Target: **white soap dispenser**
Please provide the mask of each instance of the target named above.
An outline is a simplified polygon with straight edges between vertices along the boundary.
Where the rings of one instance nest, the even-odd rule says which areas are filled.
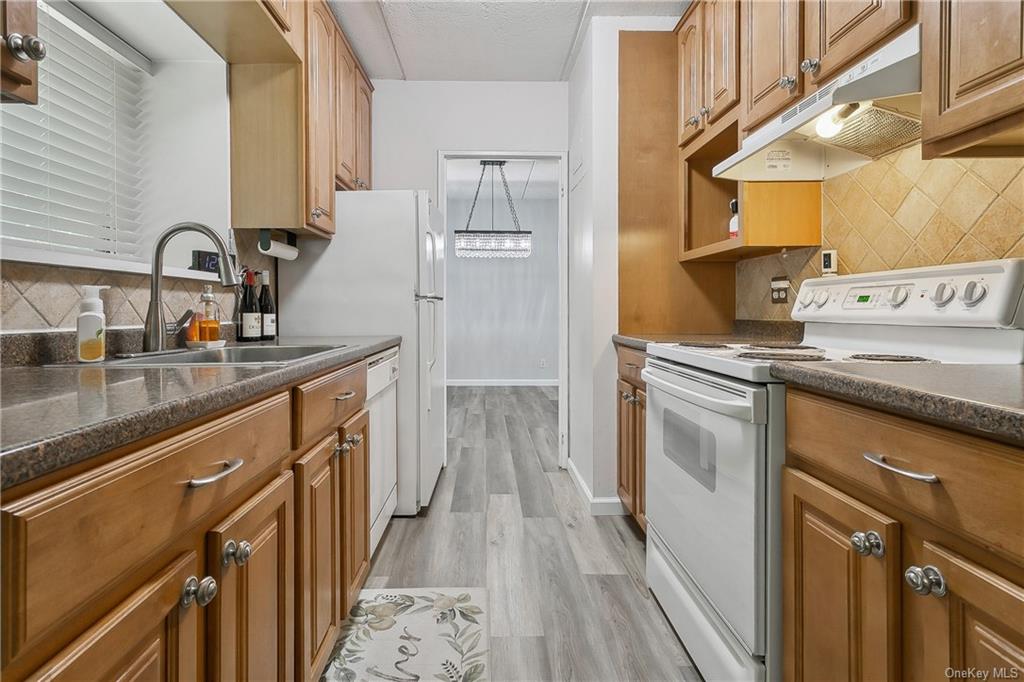
[[[103,302],[99,295],[101,291],[110,287],[87,284],[84,288],[84,294],[80,304],[80,313],[77,319],[77,336],[78,358],[79,362],[99,362],[105,358],[105,319]]]

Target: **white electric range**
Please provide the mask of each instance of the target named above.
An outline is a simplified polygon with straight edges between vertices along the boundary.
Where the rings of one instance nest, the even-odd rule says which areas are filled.
[[[702,344],[651,343],[646,349],[650,356],[642,375],[647,384],[647,580],[705,679],[724,680],[781,680],[780,478],[785,456],[784,386],[769,373],[773,361],[818,363],[839,362],[1024,364],[1024,258],[995,261],[811,279],[801,285],[792,317],[806,324],[800,343]]]

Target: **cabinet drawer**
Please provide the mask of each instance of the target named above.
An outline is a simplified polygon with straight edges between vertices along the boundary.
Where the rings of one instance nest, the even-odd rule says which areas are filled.
[[[365,361],[317,378],[300,385],[295,389],[294,412],[294,448],[309,443],[329,430],[337,427],[361,409],[366,400],[367,369]]]
[[[646,356],[643,352],[633,349],[619,346],[617,350],[618,356],[618,376],[637,387],[644,387],[645,383],[640,374],[645,364]]]
[[[5,663],[32,641],[122,577],[130,568],[144,561],[289,451],[289,395],[284,392],[185,432],[4,506],[1,513],[3,540],[3,659]],[[219,475],[218,479],[204,484],[199,478]]]
[[[787,447],[790,453],[834,472],[896,505],[925,517],[932,522],[1019,560],[1024,557],[1024,464],[1024,450],[836,401],[791,390],[787,396]],[[908,472],[934,475],[938,480],[930,483],[891,471],[867,460],[864,455],[884,458],[884,463]]]

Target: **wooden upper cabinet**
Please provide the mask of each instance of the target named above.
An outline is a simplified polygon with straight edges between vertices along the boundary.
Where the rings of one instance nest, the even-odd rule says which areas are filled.
[[[0,25],[5,41],[0,47],[0,99],[4,102],[13,102],[36,104],[38,100],[38,60],[34,57],[39,57],[38,46],[37,9],[36,0],[2,0],[0,4]],[[16,58],[13,50],[6,42],[6,37],[13,33],[20,34],[25,45],[20,54],[25,60]]]
[[[922,134],[925,158],[958,152],[966,147],[986,147],[975,156],[1024,156],[1024,0],[930,0],[921,4],[922,40],[922,87]]]
[[[742,116],[743,130],[749,130],[801,98],[803,93],[803,81],[800,70],[802,55],[802,22],[801,3],[796,0],[760,0],[742,3],[741,15],[742,71],[741,80],[743,108]]]
[[[968,670],[1013,672],[1016,668],[1016,676],[1002,679],[1020,679],[1024,666],[1024,588],[935,543],[924,541],[919,564],[908,567],[908,572],[925,571],[924,576],[939,576],[942,582],[936,586],[930,579],[921,591],[931,588],[928,594],[922,594],[908,585],[904,592],[904,600],[914,600],[919,615],[912,624],[923,647],[923,669],[921,679],[945,679],[948,670]]]
[[[704,0],[703,5],[704,38],[703,42],[705,82],[703,100],[706,108],[705,123],[710,124],[717,120],[737,103],[740,97],[739,84],[739,0]]]
[[[356,180],[357,188],[367,190],[372,189],[372,86],[361,69],[357,69],[356,118]]]
[[[190,577],[202,577],[197,553],[187,552],[176,559],[28,678],[32,680],[140,680],[189,682],[203,678],[199,666],[200,639],[197,628],[199,605],[193,601],[188,607],[181,604],[183,588]]]
[[[635,514],[636,506],[636,470],[635,411],[632,404],[634,389],[630,384],[620,379],[616,384],[617,394],[618,435],[617,456],[617,470],[618,496],[623,505],[629,510],[631,514]]]
[[[263,4],[277,24],[282,34],[298,55],[304,55],[305,33],[304,29],[305,23],[305,2],[301,0],[263,0]]]
[[[342,575],[342,504],[340,454],[337,433],[332,433],[294,464],[298,492],[297,511],[297,545],[299,590],[298,617],[298,680],[317,680],[328,661],[339,632],[346,598]]]
[[[349,46],[339,30],[335,39],[337,91],[336,110],[337,120],[335,128],[336,140],[336,182],[347,189],[355,189],[357,146],[356,130],[357,76],[359,69]]]
[[[372,445],[369,439],[369,413],[364,408],[341,427],[340,432],[343,482],[342,487],[343,499],[342,503],[344,567],[346,598],[344,616],[355,602],[368,574],[370,557],[369,542],[370,519],[369,512],[369,452]]]
[[[327,233],[334,233],[335,149],[335,57],[334,46],[336,26],[333,16],[323,0],[313,0],[307,6],[306,55],[306,221],[308,225]]]
[[[858,58],[877,48],[898,29],[908,24],[913,16],[912,5],[909,0],[805,0],[804,11],[804,28],[805,44],[800,69],[812,83],[819,84],[836,76]]]
[[[793,681],[844,680],[894,680],[900,678],[900,527],[894,520],[802,472],[786,468],[783,477],[783,652],[784,679]]]
[[[208,640],[211,644],[207,657],[208,679],[229,681],[250,679],[271,680],[292,680],[294,673],[294,596],[294,546],[293,475],[289,470],[262,489],[207,534],[208,573],[216,579],[219,589],[216,597],[207,608]]]
[[[679,89],[680,106],[679,111],[679,145],[682,146],[698,135],[704,128],[705,122],[701,109],[704,105],[704,36],[702,28],[703,3],[694,3],[691,10],[680,25],[677,32],[678,47]]]

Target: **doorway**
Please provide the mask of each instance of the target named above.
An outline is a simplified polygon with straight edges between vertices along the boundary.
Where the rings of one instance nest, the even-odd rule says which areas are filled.
[[[447,386],[464,400],[486,393],[492,397],[503,391],[519,395],[534,393],[557,404],[557,433],[551,434],[560,468],[568,464],[568,392],[568,228],[566,195],[567,165],[565,153],[479,152],[440,152],[438,202],[446,225],[446,307]],[[457,253],[456,232],[471,231],[518,233],[517,246],[522,247],[522,234],[529,232],[529,252],[489,257],[463,249]]]

